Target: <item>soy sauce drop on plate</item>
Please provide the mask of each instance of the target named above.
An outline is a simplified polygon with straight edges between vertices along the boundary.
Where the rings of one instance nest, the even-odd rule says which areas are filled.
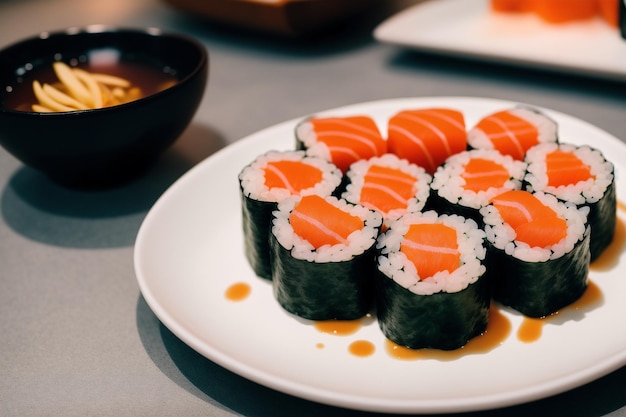
[[[237,282],[228,287],[225,294],[226,299],[230,301],[236,301],[234,302],[242,301],[248,297],[251,292],[251,288],[249,284],[242,282]]]

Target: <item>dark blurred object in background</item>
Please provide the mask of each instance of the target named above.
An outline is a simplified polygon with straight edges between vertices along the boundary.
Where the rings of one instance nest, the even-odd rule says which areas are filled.
[[[314,34],[335,26],[350,17],[384,0],[163,0],[181,11],[202,16],[212,21],[243,28],[282,35],[299,36]]]

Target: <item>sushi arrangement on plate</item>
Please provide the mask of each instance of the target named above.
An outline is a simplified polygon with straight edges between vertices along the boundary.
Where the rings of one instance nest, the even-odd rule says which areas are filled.
[[[529,317],[547,317],[580,298],[587,288],[589,266],[612,241],[616,223],[615,166],[591,146],[575,146],[562,141],[556,123],[538,109],[520,106],[484,115],[476,124],[467,128],[462,111],[450,108],[403,109],[390,116],[384,133],[369,115],[309,116],[295,126],[293,150],[268,152],[251,161],[239,174],[245,256],[257,276],[271,281],[276,300],[287,312],[309,320],[352,320],[374,312],[384,336],[397,344],[411,348],[457,349],[486,330],[492,299]]]

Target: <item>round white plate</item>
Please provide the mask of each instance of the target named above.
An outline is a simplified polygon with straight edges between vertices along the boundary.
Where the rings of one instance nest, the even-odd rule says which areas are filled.
[[[626,333],[615,328],[621,317],[626,317],[626,267],[622,258],[608,271],[591,271],[590,278],[604,294],[601,305],[575,312],[570,318],[565,311],[556,321],[545,324],[542,336],[534,343],[522,343],[515,335],[523,317],[504,311],[512,326],[512,332],[502,343],[487,353],[460,356],[454,360],[423,359],[408,361],[392,357],[385,349],[385,339],[374,320],[365,323],[354,335],[340,336],[320,332],[309,322],[295,318],[282,310],[273,297],[270,282],[257,278],[249,267],[243,254],[239,192],[237,176],[241,169],[259,155],[271,149],[293,149],[295,119],[260,131],[220,151],[194,167],[162,195],[145,218],[137,236],[134,261],[139,286],[146,301],[159,319],[179,338],[202,355],[239,375],[285,393],[322,403],[355,409],[401,413],[455,412],[502,407],[549,396],[589,382],[626,364]],[[358,104],[322,112],[334,115],[365,114],[373,116],[384,131],[388,117],[400,109],[444,106],[463,110],[468,127],[488,113],[515,105],[511,102],[481,98],[441,97],[397,99]],[[559,123],[561,141],[578,144],[589,143],[599,149],[616,164],[618,196],[626,195],[625,185],[619,177],[626,164],[626,146],[611,135],[585,122],[564,114],[543,109]],[[236,282],[246,282],[251,288],[251,293],[244,301],[234,302],[226,298],[225,291]],[[356,340],[366,340],[375,344],[375,353],[367,358],[349,354],[348,345]]]

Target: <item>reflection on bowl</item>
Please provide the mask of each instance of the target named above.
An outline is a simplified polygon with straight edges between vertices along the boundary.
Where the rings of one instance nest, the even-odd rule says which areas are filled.
[[[46,32],[9,46],[0,52],[0,145],[25,164],[43,173],[62,185],[74,187],[97,187],[110,186],[130,179],[140,173],[177,139],[191,121],[203,97],[208,75],[208,55],[203,45],[187,36],[163,32],[157,29],[124,29],[99,26],[90,26],[51,33]],[[71,95],[58,81],[52,68],[55,62],[61,62],[71,69],[78,68],[84,72],[114,75],[127,80],[142,93],[128,102],[111,103],[104,107],[65,108],[55,109],[33,106],[41,104],[33,90],[34,81],[47,88],[53,87]]]

